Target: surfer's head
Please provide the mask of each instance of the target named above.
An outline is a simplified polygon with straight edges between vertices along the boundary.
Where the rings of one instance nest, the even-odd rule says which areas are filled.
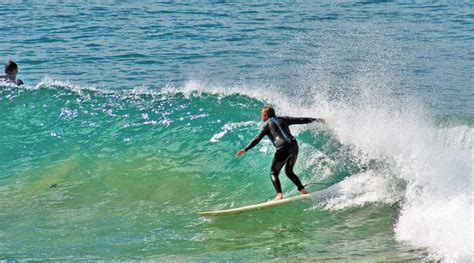
[[[275,111],[273,107],[268,105],[265,105],[262,109],[261,113],[262,121],[267,121],[268,119],[276,116]]]
[[[13,60],[9,60],[7,64],[5,66],[5,74],[10,77],[16,77],[16,76],[18,72],[18,67],[16,63]]]

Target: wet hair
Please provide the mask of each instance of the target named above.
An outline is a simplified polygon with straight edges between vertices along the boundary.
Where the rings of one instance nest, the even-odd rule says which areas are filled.
[[[265,105],[262,110],[263,112],[264,110],[267,114],[269,118],[275,117],[276,116],[275,111],[275,110],[272,106],[268,105]]]
[[[14,70],[18,71],[18,67],[16,63],[13,60],[9,60],[7,64],[5,66],[5,73],[7,74],[11,74]]]

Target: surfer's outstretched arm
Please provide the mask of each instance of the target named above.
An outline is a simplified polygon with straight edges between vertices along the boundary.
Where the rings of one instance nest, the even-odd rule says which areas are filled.
[[[284,117],[285,121],[286,119],[288,123],[288,125],[299,124],[306,124],[316,122],[325,123],[325,119],[323,118],[315,118],[297,117]]]

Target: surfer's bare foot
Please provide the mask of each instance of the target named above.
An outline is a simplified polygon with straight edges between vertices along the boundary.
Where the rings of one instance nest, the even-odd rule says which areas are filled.
[[[300,191],[301,195],[309,194],[304,188]]]
[[[283,198],[283,197],[282,193],[278,193],[275,199],[276,200],[282,200]]]

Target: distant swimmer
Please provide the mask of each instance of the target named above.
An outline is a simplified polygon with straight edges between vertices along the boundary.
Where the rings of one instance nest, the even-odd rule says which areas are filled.
[[[2,80],[8,83],[13,83],[19,86],[24,84],[22,80],[21,79],[17,79],[16,76],[18,72],[18,67],[16,63],[12,60],[9,60],[7,64],[5,66],[5,74],[6,75],[2,76]]]
[[[285,165],[285,172],[287,176],[297,187],[301,194],[308,194],[298,177],[293,171],[293,169],[297,159],[299,147],[295,137],[291,133],[289,126],[295,124],[306,124],[316,122],[325,123],[325,119],[321,118],[305,118],[283,117],[276,116],[274,108],[267,105],[262,108],[261,115],[262,121],[265,121],[258,134],[245,148],[238,151],[235,156],[238,157],[242,155],[257,145],[264,136],[268,136],[276,148],[276,151],[272,162],[270,175],[274,187],[277,193],[276,199],[283,199],[283,196],[279,176],[281,170]]]

